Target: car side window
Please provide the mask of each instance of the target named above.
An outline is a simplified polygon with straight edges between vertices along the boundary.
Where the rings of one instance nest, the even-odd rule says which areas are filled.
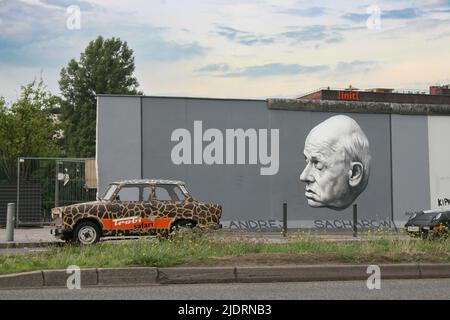
[[[185,200],[186,197],[177,185],[156,185],[155,187],[155,191],[156,199],[160,201],[181,201]]]
[[[139,201],[139,187],[122,187],[116,196],[116,200],[121,201]]]
[[[186,196],[184,194],[178,186],[174,186],[173,190],[177,197],[179,201],[185,200]]]
[[[142,191],[143,197],[142,196],[142,201],[149,201],[150,199],[151,192],[151,188],[149,187],[144,187]]]
[[[125,186],[120,189],[120,190],[116,196],[115,200],[123,202],[125,201],[127,202],[140,201],[148,201],[150,196],[151,190],[149,186]]]
[[[172,199],[168,191],[165,187],[161,186],[157,186],[156,185],[155,190],[156,199],[162,201],[168,201],[172,200]]]

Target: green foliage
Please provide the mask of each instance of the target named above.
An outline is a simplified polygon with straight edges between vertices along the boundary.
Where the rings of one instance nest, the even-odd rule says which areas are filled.
[[[81,53],[79,61],[72,59],[65,68],[61,69],[59,85],[61,93],[64,98],[61,109],[61,119],[63,123],[64,135],[64,148],[68,156],[79,157],[95,157],[96,121],[96,94],[137,94],[138,81],[133,75],[135,68],[133,50],[129,49],[126,43],[117,38],[104,39],[100,36],[95,40],[90,42],[83,53]]]
[[[4,182],[15,183],[16,179],[16,166],[18,157],[22,157],[57,156],[61,154],[58,144],[58,138],[59,126],[58,121],[53,113],[55,109],[59,109],[59,98],[53,95],[46,90],[42,80],[38,81],[34,81],[27,85],[21,87],[21,91],[20,98],[9,107],[5,104],[4,99],[0,99],[0,170],[2,174]]]

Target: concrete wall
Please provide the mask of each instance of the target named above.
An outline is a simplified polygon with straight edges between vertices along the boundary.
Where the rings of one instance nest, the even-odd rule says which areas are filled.
[[[223,204],[226,209],[225,217],[229,220],[244,216],[250,219],[267,219],[271,218],[270,205],[270,197],[262,196],[270,194],[269,184],[271,180],[259,175],[259,167],[255,165],[203,165],[199,164],[183,165],[174,165],[171,160],[171,152],[176,142],[171,142],[171,135],[174,130],[180,128],[185,128],[193,134],[194,130],[193,126],[195,119],[203,122],[203,132],[210,128],[216,128],[224,132],[226,128],[268,128],[268,112],[265,101],[239,101],[199,99],[149,98],[145,97],[143,101],[143,178],[168,178],[186,181],[189,189],[197,199]]]
[[[391,131],[392,129],[392,160],[393,182],[393,207],[395,220],[401,224],[407,220],[406,211],[413,211],[427,208],[430,201],[429,165],[428,140],[428,116],[416,116],[392,114]]]
[[[112,97],[104,96],[98,99],[97,110],[97,147],[96,154],[98,178],[98,191],[101,195],[109,183],[117,180],[137,178],[141,178],[141,101],[139,97],[128,97],[124,96]]]
[[[450,117],[444,116],[434,116],[432,117],[428,117],[428,124],[429,132],[428,136],[429,150],[429,167],[430,173],[429,177],[430,185],[430,204],[431,208],[436,208],[442,206],[446,206],[450,205],[450,148],[448,147],[450,134]]]
[[[289,227],[351,228],[352,206],[342,210],[311,207],[305,197],[305,183],[298,179],[305,166],[303,151],[306,137],[313,127],[335,115],[347,115],[357,122],[370,142],[371,168],[368,185],[353,203],[358,205],[358,212],[361,226],[391,225],[390,219],[394,219],[400,227],[406,220],[405,211],[427,208],[450,196],[446,191],[450,189],[450,171],[445,164],[450,152],[443,149],[450,126],[446,116],[429,116],[425,113],[440,113],[443,109],[429,105],[407,105],[319,101],[275,100],[270,101],[148,97],[100,96],[98,100],[98,125],[97,154],[99,191],[103,192],[107,184],[115,180],[135,178],[159,178],[183,180],[196,199],[219,203],[224,207],[223,223],[230,227],[279,226],[282,218],[282,203],[288,203]],[[222,160],[226,160],[226,129],[254,130],[257,134],[267,130],[269,142],[276,130],[279,134],[279,158],[278,169],[275,174],[262,175],[263,165],[259,158],[255,164],[249,163],[248,140],[246,145],[245,164],[237,164],[236,154],[233,164],[205,164],[202,155],[205,148],[212,145],[215,140],[195,142],[195,132],[194,123],[203,125],[201,135],[211,128],[223,134],[224,144]],[[175,164],[171,156],[174,148],[182,140],[172,141],[172,134],[180,129],[190,133],[193,142],[190,149],[192,164]],[[200,158],[195,158],[196,149],[200,148]],[[269,151],[273,151],[272,144],[268,144]]]

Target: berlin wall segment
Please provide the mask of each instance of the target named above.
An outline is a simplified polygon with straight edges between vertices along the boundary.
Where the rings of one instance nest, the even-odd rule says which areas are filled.
[[[185,180],[191,186],[193,193],[209,201],[222,203],[224,208],[223,221],[225,226],[251,228],[255,226],[272,227],[278,225],[281,218],[283,203],[288,203],[290,227],[299,226],[321,228],[347,228],[351,219],[351,204],[358,203],[359,224],[363,226],[391,225],[392,211],[392,173],[391,158],[390,115],[400,108],[386,104],[377,104],[380,108],[371,110],[365,106],[355,112],[346,104],[333,111],[333,103],[320,104],[319,111],[312,111],[313,107],[304,102],[281,101],[281,108],[271,101],[230,100],[139,97],[143,101],[140,112],[133,116],[142,124],[142,139],[139,157],[142,168],[141,176],[145,178],[165,178]],[[104,122],[98,139],[99,153],[106,148],[114,149],[113,138],[119,134],[116,129]],[[117,172],[110,172],[113,167],[107,161],[99,165],[99,182],[105,184],[114,176],[117,181]],[[99,117],[108,116],[107,104],[120,104],[120,98],[99,101]],[[404,185],[409,192],[421,199],[416,187]],[[120,157],[113,160],[126,167],[128,161]],[[419,145],[417,152],[426,152],[427,146]],[[141,139],[134,135],[121,139],[126,140]],[[430,203],[421,203],[425,209]],[[123,111],[123,118],[128,115]],[[424,169],[417,167],[417,172]],[[399,213],[394,218],[400,219]],[[126,136],[127,132],[119,132]]]

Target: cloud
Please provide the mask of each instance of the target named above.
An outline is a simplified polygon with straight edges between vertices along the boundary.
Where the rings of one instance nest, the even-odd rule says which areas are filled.
[[[0,28],[2,31],[0,34],[0,63],[4,65],[29,66],[54,66],[61,61],[62,52],[60,49],[61,45],[57,41],[61,35],[67,32],[64,14],[59,14],[57,10],[38,5],[10,0],[0,1]],[[49,49],[50,44],[57,45]]]
[[[293,39],[296,43],[313,42],[318,42],[335,43],[342,42],[344,39],[343,35],[336,31],[324,25],[310,25],[312,26],[299,27],[295,30],[282,33],[281,35],[289,39]]]
[[[0,1],[0,27],[3,31],[0,35],[0,64],[16,66],[61,67],[72,58],[78,58],[79,54],[90,41],[95,39],[98,35],[102,35],[106,38],[114,36],[127,41],[135,52],[136,60],[141,58],[151,61],[175,61],[204,55],[208,49],[196,42],[183,42],[170,39],[168,28],[159,27],[150,25],[146,22],[137,22],[130,24],[131,16],[121,20],[122,15],[98,6],[88,6],[89,2],[81,1],[63,0],[62,2],[54,0],[42,0],[38,2],[29,3],[12,0]],[[79,5],[91,9],[82,15],[81,30],[68,30],[66,25],[67,13],[62,8],[68,3]],[[117,24],[111,27],[112,20]]]
[[[313,74],[322,72],[326,72],[328,76],[356,74],[364,74],[369,72],[378,67],[379,63],[375,61],[363,60],[355,60],[351,61],[340,61],[335,66],[323,65],[310,65],[274,63],[249,66],[239,70],[233,70],[228,63],[211,64],[204,66],[194,71],[194,73],[205,75],[223,77],[227,78],[240,77],[256,78],[265,77]]]
[[[189,59],[194,57],[201,56],[205,55],[209,49],[200,45],[196,42],[190,43],[179,43],[172,41],[168,41],[158,40],[154,39],[140,44],[135,48],[136,58],[143,59],[147,61],[151,60],[155,61],[176,61],[184,59]]]
[[[340,74],[348,74],[353,73],[355,74],[366,73],[372,70],[378,66],[379,65],[378,63],[374,61],[370,61],[354,60],[355,61],[345,62],[339,62],[336,66],[334,70],[335,73]]]
[[[86,11],[94,9],[93,5],[85,1],[73,0],[40,0],[41,3],[61,8],[65,9],[71,6],[78,6],[82,11]]]
[[[285,10],[279,11],[279,13],[286,14],[294,15],[304,17],[315,17],[322,16],[326,14],[326,9],[323,7],[311,7],[306,9],[290,8]]]
[[[403,8],[405,9],[389,10],[381,10],[381,19],[395,19],[400,20],[413,19],[419,17],[423,15],[422,11],[416,8]],[[366,13],[348,13],[340,17],[350,21],[355,22],[363,22],[367,20],[372,14]]]
[[[227,72],[231,69],[230,68],[229,64],[225,63],[220,63],[216,64],[210,64],[197,69],[193,72],[200,74],[207,74],[211,73],[218,72],[222,73]]]
[[[250,46],[255,45],[260,45],[271,44],[275,42],[275,38],[270,36],[265,36],[259,35],[255,33],[244,31],[229,27],[225,26],[218,26],[215,33],[220,36],[224,37],[231,41],[244,45]]]
[[[310,74],[319,72],[327,70],[329,67],[325,65],[306,66],[298,64],[271,63],[271,64],[258,65],[252,66],[247,67],[242,70],[222,74],[221,77],[248,77],[252,78],[259,77],[266,77],[284,75],[295,75]]]
[[[0,40],[4,41],[7,39],[18,43],[24,41],[24,42],[40,40],[50,38],[56,34],[56,29],[60,21],[65,29],[65,19],[64,15],[60,15],[54,10],[38,5],[30,4],[13,0],[5,0],[0,2],[0,27],[2,31],[0,34]]]

